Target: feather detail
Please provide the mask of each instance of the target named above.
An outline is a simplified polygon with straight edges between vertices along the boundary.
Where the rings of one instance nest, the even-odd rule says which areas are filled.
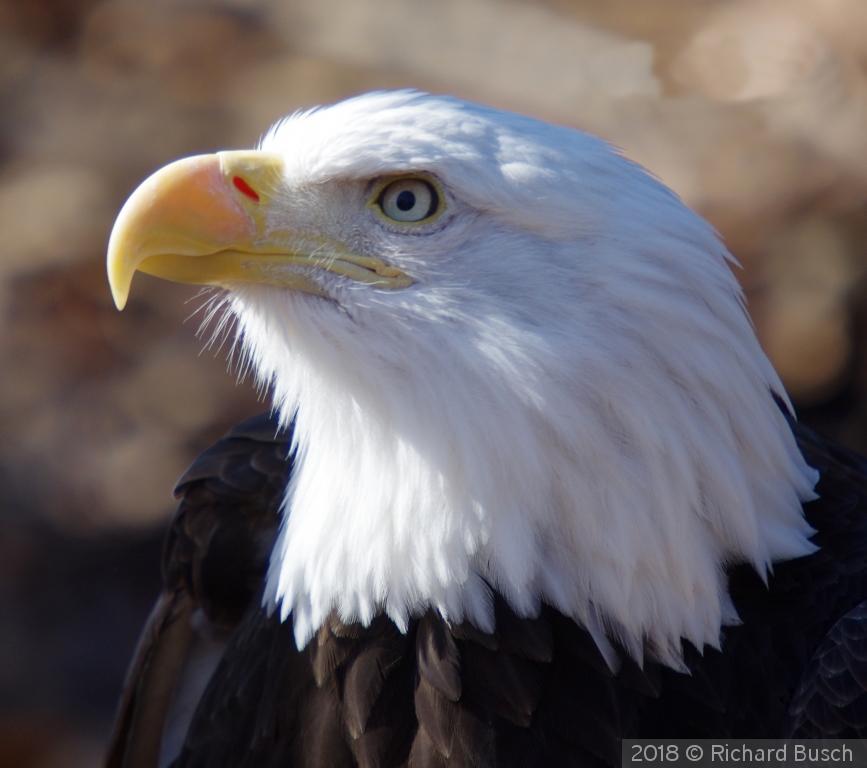
[[[449,700],[456,701],[460,698],[462,690],[459,652],[452,633],[441,620],[436,619],[429,612],[419,622],[417,633],[418,657],[419,673],[426,684],[430,684]]]

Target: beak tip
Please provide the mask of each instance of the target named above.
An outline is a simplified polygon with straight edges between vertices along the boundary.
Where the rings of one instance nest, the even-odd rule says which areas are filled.
[[[114,303],[118,310],[122,311],[127,304],[130,288],[132,278],[132,274],[128,275],[128,279],[123,279],[124,275],[117,275],[118,270],[113,270],[110,263],[108,271],[108,280],[110,292]]]
[[[125,307],[127,303],[128,297],[128,292],[126,293],[116,290],[112,286],[111,293],[113,301],[118,311],[122,311]]]

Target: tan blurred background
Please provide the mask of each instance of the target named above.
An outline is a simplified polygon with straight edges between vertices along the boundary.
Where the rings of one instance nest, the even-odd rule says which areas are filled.
[[[241,417],[264,409],[248,382],[237,385],[222,351],[202,351],[196,291],[138,276],[128,310],[119,315],[112,306],[101,265],[109,229],[120,204],[144,176],[180,155],[252,146],[273,121],[293,110],[372,89],[410,86],[462,96],[592,131],[612,141],[659,176],[718,227],[744,268],[740,274],[761,339],[807,421],[858,449],[867,450],[867,281],[867,1],[858,0],[227,0],[0,0],[0,574],[0,768],[98,766],[126,661],[157,586],[160,540],[172,508],[171,487],[194,455]]]

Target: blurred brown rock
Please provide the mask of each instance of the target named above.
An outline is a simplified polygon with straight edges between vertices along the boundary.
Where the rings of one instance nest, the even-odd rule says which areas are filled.
[[[203,4],[189,5],[160,1],[149,3],[122,0],[100,4],[89,17],[84,29],[79,51],[86,68],[96,76],[131,88],[156,90],[185,105],[200,107],[221,104],[227,85],[250,65],[280,50],[282,46],[254,17],[213,5]]]
[[[852,324],[848,303],[849,295],[861,269],[857,268],[844,235],[827,220],[815,218],[805,220],[780,235],[769,247],[765,267],[766,292],[754,303],[754,314],[759,319],[760,339],[779,373],[786,383],[790,396],[803,405],[813,405],[836,393],[842,384],[853,354]]]
[[[758,1],[724,4],[692,38],[672,66],[673,76],[684,86],[698,89],[713,99],[725,102],[739,102],[781,97],[800,87],[804,80],[816,75],[834,56],[834,52],[819,32],[807,21],[797,3]]]
[[[19,275],[62,264],[79,259],[82,253],[99,248],[113,218],[114,208],[107,184],[98,171],[86,165],[65,165],[57,163],[46,163],[29,167],[10,168],[0,179],[0,229],[3,233],[0,264],[0,279],[5,283]]]
[[[816,5],[778,0],[753,0],[723,4],[691,39],[671,66],[672,75],[682,86],[699,91],[714,100],[726,103],[754,103],[770,129],[784,137],[804,142],[833,159],[843,159],[861,175],[867,173],[867,83],[863,68],[850,47],[835,47],[827,33],[828,23],[819,25]],[[864,14],[853,14],[852,21],[862,24],[862,33],[867,37]]]

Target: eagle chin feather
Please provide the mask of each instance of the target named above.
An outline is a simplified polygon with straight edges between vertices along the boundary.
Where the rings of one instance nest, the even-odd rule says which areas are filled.
[[[343,622],[368,625],[383,611],[402,629],[432,607],[450,622],[493,631],[495,590],[519,616],[533,617],[545,602],[588,629],[612,666],[617,662],[608,640],[619,642],[640,664],[646,654],[681,670],[683,640],[718,648],[721,626],[738,621],[726,583],[726,567],[746,561],[764,578],[774,563],[815,552],[801,505],[814,497],[817,472],[805,463],[777,398],[788,406],[782,385],[756,340],[728,254],[714,230],[652,176],[601,140],[564,128],[444,97],[399,92],[370,94],[287,118],[272,129],[260,147],[284,160],[277,201],[286,200],[286,221],[383,259],[415,280],[406,290],[384,291],[324,271],[310,272],[328,298],[251,282],[232,286],[227,303],[237,320],[245,357],[261,383],[271,387],[283,425],[294,422],[295,470],[285,495],[283,521],[266,580],[265,605],[293,619],[296,644],[302,648],[334,610]],[[446,202],[442,216],[418,232],[373,223],[357,214],[375,179],[418,173],[437,182]],[[269,214],[272,228],[284,226],[279,203]]]

